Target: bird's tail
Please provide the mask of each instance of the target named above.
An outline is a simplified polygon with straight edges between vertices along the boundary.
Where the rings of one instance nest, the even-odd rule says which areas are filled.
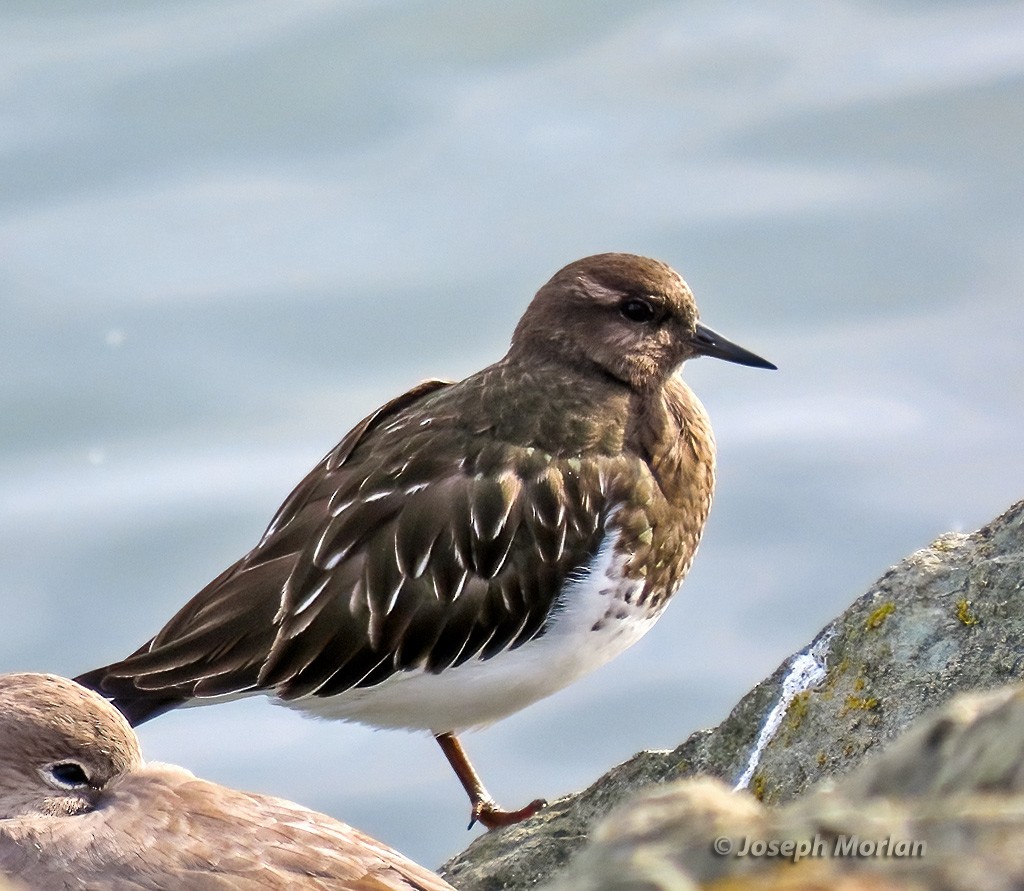
[[[131,679],[116,675],[112,672],[113,666],[105,666],[77,676],[74,680],[79,684],[93,690],[108,699],[124,716],[133,728],[186,702],[186,697],[168,696],[166,691],[150,693],[135,688]]]

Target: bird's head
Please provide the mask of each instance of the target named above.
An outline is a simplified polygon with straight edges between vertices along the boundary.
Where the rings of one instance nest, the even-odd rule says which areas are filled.
[[[113,706],[94,693],[69,680],[51,675],[19,673],[0,675],[0,819],[29,815],[71,816],[93,809],[100,795],[113,779],[143,763],[135,734]]]
[[[688,359],[703,354],[754,367],[775,368],[772,364],[722,337],[699,321],[693,294],[681,276],[664,262],[631,254],[607,253],[580,259],[559,270],[538,292],[514,332],[510,356],[533,356],[599,371],[638,391],[659,387]]]

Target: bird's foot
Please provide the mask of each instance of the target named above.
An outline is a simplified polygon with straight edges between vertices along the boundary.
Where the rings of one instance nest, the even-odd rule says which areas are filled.
[[[480,798],[473,803],[470,823],[468,828],[472,828],[475,823],[479,822],[489,830],[518,823],[532,816],[548,804],[544,799],[536,799],[523,808],[515,811],[507,811],[501,808],[492,798]]]

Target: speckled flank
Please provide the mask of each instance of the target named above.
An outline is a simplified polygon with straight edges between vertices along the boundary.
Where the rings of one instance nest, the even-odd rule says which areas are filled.
[[[617,556],[618,532],[607,537],[587,573],[568,581],[551,616],[546,633],[492,660],[477,658],[437,673],[422,671],[396,674],[372,688],[355,689],[340,697],[309,696],[282,704],[316,716],[354,721],[380,727],[400,727],[440,732],[485,726],[555,692],[607,662],[637,641],[652,627],[659,614],[637,603],[644,582],[623,577],[623,560]]]

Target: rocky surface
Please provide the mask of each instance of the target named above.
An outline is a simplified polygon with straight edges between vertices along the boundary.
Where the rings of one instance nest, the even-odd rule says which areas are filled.
[[[711,778],[688,779],[642,795],[601,823],[591,844],[556,883],[552,891],[594,891],[611,888],[664,889],[693,888],[848,888],[933,889],[943,891],[1011,891],[1024,885],[1024,684],[993,692],[961,696],[923,720],[885,751],[868,758],[851,774],[783,807],[769,808]]]
[[[787,659],[772,676],[755,687],[717,728],[696,733],[671,752],[643,752],[608,773],[588,789],[558,801],[525,823],[486,834],[442,867],[442,875],[463,891],[528,888],[553,878],[585,843],[593,823],[642,788],[692,776],[709,776],[746,787],[764,804],[784,804],[821,779],[842,775],[857,765],[868,751],[881,748],[927,710],[964,691],[990,689],[1024,677],[1024,502],[1019,503],[975,534],[946,534],[891,569],[803,651]],[[692,807],[706,808],[722,799],[718,786]],[[743,811],[755,822],[764,815]]]

